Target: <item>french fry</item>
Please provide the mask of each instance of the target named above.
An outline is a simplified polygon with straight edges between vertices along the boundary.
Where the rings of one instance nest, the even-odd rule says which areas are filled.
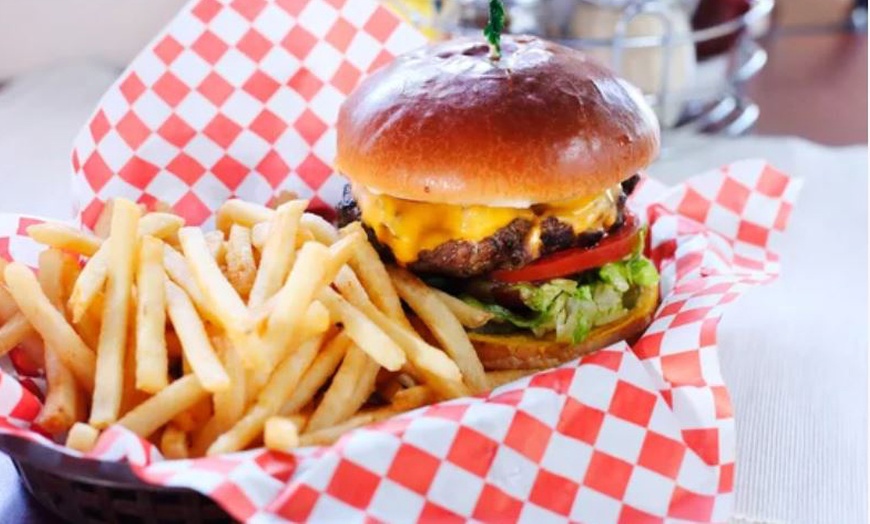
[[[251,229],[251,240],[253,248],[255,248],[257,252],[262,253],[267,239],[269,235],[270,223],[268,222],[262,222],[254,225]]]
[[[332,325],[331,318],[329,311],[322,303],[317,300],[313,300],[306,311],[303,318],[300,330],[299,340],[304,340],[323,333]]]
[[[286,190],[281,190],[268,202],[267,206],[271,209],[276,209],[281,205],[290,201],[296,200],[300,199],[297,192]]]
[[[27,235],[38,243],[66,251],[90,257],[100,248],[101,242],[100,238],[92,234],[69,225],[49,222],[27,226]]]
[[[283,354],[298,338],[302,320],[317,291],[321,287],[329,261],[329,249],[317,243],[311,242],[305,244],[299,252],[296,262],[285,283],[275,296],[275,305],[267,320],[263,343],[262,352],[266,362],[277,362]]]
[[[226,249],[224,242],[224,234],[220,231],[211,231],[204,234],[204,236],[208,250],[212,257],[219,266],[223,265],[225,261]]]
[[[106,239],[109,235],[111,222],[111,218],[113,213],[114,203],[115,199],[109,199],[104,206],[94,225],[94,232],[99,238]]]
[[[327,287],[334,279],[343,266],[350,261],[359,246],[367,242],[365,234],[357,232],[353,232],[343,236],[328,247],[329,255],[321,284]]]
[[[297,334],[292,336],[292,340],[283,346],[284,350],[280,349],[282,343],[276,339],[268,339],[261,349],[272,362],[279,360],[286,350],[295,346],[294,340],[305,340],[325,333],[332,326],[328,310],[319,302],[315,300],[310,305],[306,311]],[[252,401],[268,379],[271,367],[263,369],[248,369],[245,377],[246,395],[247,401]]]
[[[247,308],[237,293],[224,276],[215,260],[210,254],[202,231],[196,228],[186,227],[179,230],[179,238],[185,257],[192,273],[203,295],[210,305],[209,309],[214,315],[220,326],[227,331],[231,339],[235,342],[248,342],[241,337],[249,328],[249,317]],[[258,366],[262,364],[262,360],[256,348],[251,348],[243,353],[247,364]]]
[[[200,288],[183,255],[168,245],[164,245],[164,268],[170,279],[184,290],[196,307],[197,311],[208,321],[219,325],[219,320],[212,312],[206,299]]]
[[[253,229],[256,225],[270,221],[276,210],[256,204],[235,199],[231,199],[225,202],[217,212],[216,227],[225,233],[229,232],[230,227],[233,223]],[[338,235],[334,227],[321,217],[312,213],[305,213],[301,220],[303,229],[309,231],[318,242],[329,245],[338,239]]]
[[[245,367],[245,400],[246,406],[253,404],[256,400],[257,395],[259,394],[269,377],[269,370],[264,371],[259,369],[249,368]]]
[[[85,401],[72,373],[61,361],[53,349],[47,348],[45,352],[45,372],[48,387],[46,397],[36,423],[50,433],[63,433],[70,429],[73,424],[83,420],[85,416]],[[64,254],[56,249],[49,249],[39,254],[39,282],[46,296],[59,312],[63,309],[63,282],[66,263]]]
[[[342,362],[332,380],[320,403],[309,420],[308,430],[315,431],[345,421],[358,411],[371,395],[375,387],[375,379],[380,366],[356,345],[351,345],[348,349]]]
[[[317,356],[302,378],[290,397],[284,404],[280,411],[280,415],[289,415],[299,412],[314,398],[318,391],[328,380],[344,357],[352,342],[343,331],[331,339]]]
[[[378,254],[369,242],[359,242],[355,248],[353,257],[349,261],[350,266],[365,288],[370,299],[378,309],[385,313],[389,317],[406,327],[411,328],[404,313],[399,297],[388,273]],[[365,235],[359,222],[355,222],[342,229],[341,234],[345,237],[350,234]]]
[[[299,238],[305,241],[313,240],[328,246],[336,242],[339,238],[338,232],[334,226],[318,215],[311,213],[304,213],[299,221],[301,227],[297,239],[297,247],[300,246]],[[262,250],[269,232],[269,220],[275,212],[271,209],[264,208],[249,212],[242,218],[237,218],[236,222],[240,225],[250,225],[252,233],[252,245],[258,252]],[[227,224],[232,222],[227,219]]]
[[[527,376],[543,371],[543,369],[512,369],[508,370],[499,370],[486,372],[489,388],[494,389],[506,384],[513,382]],[[427,386],[414,386],[401,392],[416,390],[420,387],[424,387],[431,391]],[[403,395],[399,395],[400,400]]]
[[[446,306],[465,328],[473,329],[481,327],[490,321],[494,315],[489,312],[466,303],[460,299],[455,297],[436,288],[429,288],[432,293]]]
[[[329,288],[325,288],[320,292],[319,299],[329,310],[332,316],[341,321],[349,337],[375,361],[388,370],[395,371],[401,368],[406,362],[406,356],[403,350],[383,328],[376,323],[367,315]]]
[[[124,356],[127,348],[127,329],[129,318],[129,304],[133,280],[135,257],[137,249],[137,237],[138,223],[141,212],[137,205],[127,200],[119,199],[114,201],[110,233],[107,241],[109,245],[108,268],[106,283],[106,298],[102,316],[103,320],[98,344],[93,401],[91,409],[89,424],[99,429],[106,428],[118,419],[122,400]]]
[[[206,456],[211,456],[238,451],[245,448],[261,435],[266,421],[270,417],[275,413],[266,407],[256,403],[245,415],[241,420],[228,431],[219,436],[215,442],[210,446],[206,452]]]
[[[290,343],[283,351],[279,351],[279,356],[271,355],[273,359],[281,360],[281,355],[286,355],[286,351],[295,351],[300,342],[322,335],[326,340],[330,340],[338,331],[329,315],[329,311],[318,301],[314,300],[307,309],[298,331],[292,338],[295,342]],[[266,369],[249,369],[246,373],[246,397],[249,404],[253,402],[258,394],[262,389],[269,377],[274,366]],[[274,303],[274,298],[269,301]],[[263,341],[262,336],[258,340]]]
[[[361,411],[360,413],[340,424],[314,431],[307,431],[299,437],[299,446],[328,445],[333,444],[343,435],[351,430],[395,416],[409,410],[417,408],[437,400],[429,389],[423,386],[418,386],[397,393],[395,403],[389,406]]]
[[[484,368],[462,325],[449,309],[427,285],[404,269],[392,268],[389,273],[401,298],[405,301],[429,329],[442,347],[458,366],[466,383],[474,394],[489,390]]]
[[[34,364],[39,364],[42,360],[43,349],[40,337],[20,311],[13,297],[5,287],[0,286],[0,320],[3,324],[0,328],[0,357],[18,345],[23,349]],[[0,282],[4,281],[2,272],[9,263],[0,257]]]
[[[102,290],[104,286],[108,269],[108,248],[105,244],[101,246],[88,261],[75,283],[68,304],[74,322],[79,322],[96,297]],[[138,232],[139,237],[152,236],[163,239],[174,235],[183,224],[183,219],[175,215],[164,213],[151,213],[139,219]],[[171,249],[168,245],[165,249]]]
[[[233,223],[231,227],[227,243],[226,262],[227,279],[243,299],[248,298],[252,288],[257,274],[257,268],[254,257],[251,241],[251,230]]]
[[[79,261],[79,257],[74,256],[65,252],[61,258],[61,264],[60,301],[59,308],[62,312],[66,312],[66,305],[75,283],[80,275],[81,269]]]
[[[373,323],[398,345],[407,357],[412,373],[418,375],[422,382],[428,384],[444,398],[453,398],[466,395],[467,391],[462,382],[461,372],[454,362],[443,352],[425,342],[411,330],[404,327],[388,317],[367,300],[363,301],[360,293],[351,293],[343,295],[364,318]],[[343,281],[341,273],[336,280],[336,286],[340,289],[355,285],[353,279]],[[322,296],[335,293],[328,289],[321,294],[321,300],[329,309],[330,305]],[[360,345],[364,350],[369,348]]]
[[[178,414],[171,420],[169,424],[173,425],[186,432],[190,432],[195,430],[197,426],[196,422],[194,419],[194,415],[192,411],[195,408],[191,408]],[[208,398],[203,400],[208,400]]]
[[[312,432],[304,433],[299,437],[299,447],[316,446],[324,446],[334,444],[340,437],[349,432],[360,427],[377,422],[377,414],[371,411],[363,411],[351,418],[339,424]],[[382,418],[388,418],[394,414],[399,414],[391,411],[390,415],[383,414]]]
[[[65,445],[69,448],[84,453],[92,451],[96,444],[100,434],[99,430],[89,425],[82,422],[77,422],[70,428]]]
[[[192,432],[202,427],[211,419],[213,414],[211,398],[206,397],[192,406],[192,407],[176,415],[172,420],[170,424],[174,425],[185,432]]]
[[[239,391],[243,389],[244,376],[241,355],[240,351],[235,348],[225,335],[212,336],[212,342],[225,368],[231,376],[232,389],[215,394],[216,413],[222,414],[228,419],[238,418],[242,414],[245,407],[245,402],[243,396],[237,395],[233,391]]]
[[[156,394],[123,416],[117,423],[145,439],[180,413],[189,409],[202,400],[208,397],[209,392],[204,389],[195,375],[187,375],[176,380]]]
[[[309,202],[302,200],[289,202],[281,205],[275,213],[270,222],[268,236],[261,252],[261,256],[255,279],[248,302],[248,307],[256,307],[264,302],[279,290],[287,277],[294,260],[295,252],[295,242],[300,218]]]
[[[320,216],[312,213],[304,213],[300,220],[302,229],[310,234],[316,241],[328,246],[338,241],[339,237],[338,232],[334,226]]]
[[[173,215],[175,215],[173,208],[170,204],[163,200],[158,199],[151,203],[151,212],[158,213],[163,213]]]
[[[140,220],[138,228],[138,233],[139,237],[150,236],[161,239],[166,239],[172,237],[184,224],[184,219],[174,214],[163,212],[152,212],[143,216]]]
[[[316,300],[314,300],[305,312],[305,317],[302,322],[303,333],[314,332],[321,333],[325,330],[321,327],[329,320],[329,310],[324,307],[321,303]],[[276,296],[273,296],[262,305],[255,308],[251,308],[251,321],[254,326],[259,326],[269,320],[269,316],[275,310]],[[309,337],[302,336],[302,341]]]
[[[236,199],[229,199],[218,210],[216,216],[216,225],[217,229],[227,234],[231,225],[235,223],[248,228],[253,228],[257,223],[269,221],[275,211],[264,206]]]
[[[326,333],[332,325],[329,312],[319,301],[315,300],[310,305],[306,311],[298,331],[284,347],[284,351],[279,350],[281,342],[275,339],[267,340],[266,348],[270,348],[268,353],[270,361],[280,360],[280,358],[287,349],[295,347],[295,341],[302,341]],[[250,401],[260,391],[269,377],[270,368],[263,370],[251,370],[246,379],[247,397]]]
[[[38,426],[52,434],[65,433],[74,423],[85,420],[85,400],[70,370],[65,367],[54,351],[45,351],[45,376],[48,383],[48,390],[40,412],[35,422]]]
[[[166,299],[168,314],[176,333],[180,339],[184,355],[194,374],[198,377],[203,388],[211,392],[224,391],[230,387],[230,379],[216,355],[201,319],[197,314],[193,304],[189,298],[181,288],[170,280],[166,278],[165,283]]]
[[[396,378],[399,383],[405,388],[411,388],[415,386],[419,385],[415,379],[410,375],[404,372],[400,372]]]
[[[81,337],[89,348],[94,348],[98,346],[102,320],[101,315],[103,304],[102,294],[98,294],[92,304],[78,321],[74,321],[73,324],[77,332]]]
[[[207,455],[213,455],[241,450],[261,434],[266,420],[277,413],[299,383],[301,378],[314,360],[325,337],[319,336],[305,342],[295,351],[291,353],[279,364],[258,396],[256,403],[236,425],[220,436],[207,450]]]
[[[203,456],[216,439],[229,428],[224,428],[222,421],[217,418],[214,414],[203,427],[193,431],[193,442],[190,449],[191,456]]]
[[[0,328],[0,356],[4,355],[17,346],[28,336],[35,333],[28,320],[21,313],[17,313],[3,324]]]
[[[407,411],[425,405],[432,403],[438,400],[437,395],[432,389],[422,385],[418,385],[402,390],[395,395],[391,407],[399,411]]]
[[[295,421],[289,417],[272,416],[266,420],[264,431],[264,443],[266,448],[272,450],[285,452],[289,451],[298,446],[299,442],[299,429]]]
[[[199,428],[206,424],[209,419],[213,416],[213,404],[212,399],[207,398],[193,406],[188,410],[195,425],[194,427]]]
[[[6,322],[19,313],[19,309],[15,301],[15,300],[5,287],[0,286],[0,321]],[[4,264],[2,270],[5,273],[5,267],[9,264]]]
[[[135,388],[152,394],[156,393],[168,385],[168,358],[165,335],[166,317],[165,282],[167,278],[163,265],[163,243],[155,237],[145,236],[141,240],[136,280],[136,288],[138,293],[135,328],[136,337],[135,348]]]
[[[125,351],[121,407],[119,413],[122,416],[149,398],[152,395],[136,388],[136,339],[135,326],[131,324],[128,328],[127,342],[128,346],[127,352]],[[131,318],[135,318],[135,306],[130,314]]]
[[[378,396],[385,401],[390,402],[395,394],[405,387],[399,382],[400,372],[390,372],[382,368],[381,368],[376,379],[375,386]]]
[[[159,448],[164,458],[171,460],[190,458],[189,450],[187,433],[173,424],[169,424],[162,433]]]
[[[56,309],[45,295],[32,271],[22,264],[12,263],[5,268],[4,275],[8,289],[23,314],[49,347],[56,351],[59,358],[73,373],[77,381],[86,391],[91,392],[94,388],[95,356],[92,350],[86,345],[60,312]]]
[[[214,413],[205,425],[198,431],[194,435],[191,453],[197,456],[204,455],[208,448],[218,436],[229,429],[242,418],[247,405],[246,388],[246,372],[240,354],[232,345],[225,336],[212,337],[213,346],[217,349],[225,368],[230,376],[231,387],[224,391],[215,393],[213,397]]]
[[[108,272],[109,251],[107,246],[103,246],[87,262],[75,283],[70,297],[68,301],[68,307],[72,313],[72,321],[78,323],[104,287]]]

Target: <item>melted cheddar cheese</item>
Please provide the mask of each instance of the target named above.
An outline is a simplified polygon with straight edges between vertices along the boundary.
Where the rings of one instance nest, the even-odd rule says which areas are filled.
[[[563,222],[571,225],[576,234],[609,227],[615,222],[617,215],[617,201],[621,188],[617,185],[595,197],[585,197],[522,208],[477,206],[463,206],[405,200],[371,192],[359,187],[354,188],[354,195],[360,208],[363,222],[372,228],[379,241],[390,248],[398,261],[404,265],[414,262],[421,251],[433,249],[446,242],[453,240],[462,240],[478,242],[492,235],[518,218],[529,220],[534,225],[526,240],[529,251],[536,258],[540,247],[540,224],[546,218],[552,216]]]

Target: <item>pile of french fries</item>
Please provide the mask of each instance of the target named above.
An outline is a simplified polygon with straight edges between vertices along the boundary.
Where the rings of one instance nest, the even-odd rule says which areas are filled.
[[[7,263],[0,272],[0,356],[17,347],[45,370],[47,389],[44,407],[35,423],[74,449],[89,452],[103,430],[116,423],[156,444],[166,458],[185,458],[233,452],[262,445],[285,452],[299,446],[330,444],[347,431],[439,400],[480,393],[521,376],[529,371],[485,372],[464,329],[482,326],[490,314],[427,286],[405,270],[385,267],[358,222],[339,230],[319,216],[305,212],[308,201],[291,198],[272,208],[230,199],[217,211],[215,232],[184,226],[184,220],[169,212],[146,212],[133,202],[119,199],[109,202],[93,233],[60,224],[45,223],[29,226],[28,235],[48,248],[40,254],[37,273],[19,263]]]

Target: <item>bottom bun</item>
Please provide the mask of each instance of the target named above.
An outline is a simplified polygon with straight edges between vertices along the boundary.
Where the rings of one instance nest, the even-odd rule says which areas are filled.
[[[610,323],[594,328],[584,340],[577,344],[568,344],[556,341],[551,338],[536,338],[531,335],[496,335],[469,333],[470,338],[486,370],[529,369],[550,368],[623,340],[632,343],[643,333],[652,321],[658,302],[658,286],[651,286],[643,289],[634,308],[625,316]]]

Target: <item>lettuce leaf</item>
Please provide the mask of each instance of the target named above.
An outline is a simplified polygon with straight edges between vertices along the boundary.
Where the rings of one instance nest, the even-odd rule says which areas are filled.
[[[654,265],[638,252],[628,259],[607,264],[576,279],[562,278],[553,279],[540,284],[523,283],[514,285],[528,311],[523,315],[497,304],[487,303],[468,297],[463,299],[493,313],[495,322],[507,323],[521,329],[529,329],[539,337],[552,332],[557,340],[572,343],[578,343],[585,339],[593,328],[614,321],[629,312],[638,288],[657,285],[659,277]]]

